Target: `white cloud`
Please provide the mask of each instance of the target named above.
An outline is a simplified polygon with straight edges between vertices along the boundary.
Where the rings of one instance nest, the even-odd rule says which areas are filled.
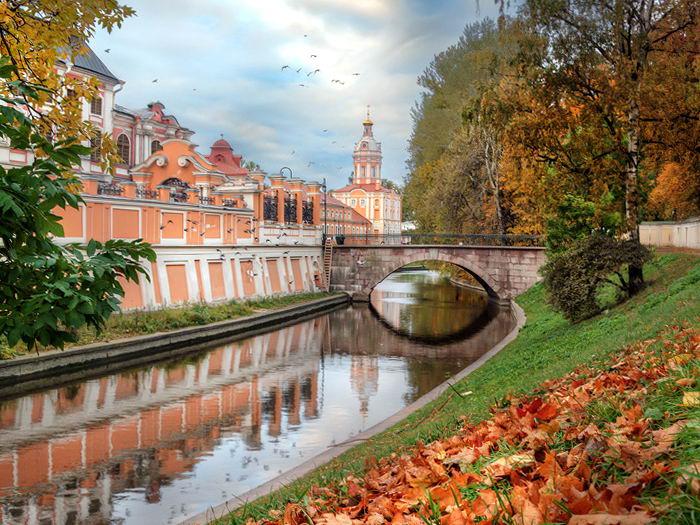
[[[184,125],[196,131],[194,139],[204,153],[222,132],[238,152],[275,172],[283,165],[291,166],[297,176],[314,180],[327,176],[333,186],[344,184],[351,169],[352,146],[359,137],[366,104],[372,105],[377,139],[383,143],[385,176],[400,181],[404,173],[407,141],[411,131],[410,109],[419,92],[416,79],[434,55],[456,41],[466,23],[494,11],[491,5],[481,5],[483,13],[477,13],[474,0],[254,0],[135,0],[130,3],[138,14],[110,35],[99,32],[92,47],[118,76],[127,82],[117,102],[130,107],[142,107],[151,100],[160,100]],[[317,68],[321,72],[306,76]],[[332,82],[339,78],[345,85]],[[108,56],[103,49],[112,48]]]

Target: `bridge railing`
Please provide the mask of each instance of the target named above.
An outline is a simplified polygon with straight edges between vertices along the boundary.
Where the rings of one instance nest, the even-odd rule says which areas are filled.
[[[331,237],[336,245],[360,246],[399,245],[440,245],[489,246],[534,247],[544,246],[544,237],[537,235],[509,235],[487,234],[462,234],[440,233],[402,233],[398,234],[359,234],[339,235]]]

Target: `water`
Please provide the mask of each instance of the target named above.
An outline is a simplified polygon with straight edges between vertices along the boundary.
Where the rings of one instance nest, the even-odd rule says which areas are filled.
[[[4,524],[47,524],[100,523],[139,524],[175,523],[255,487],[387,418],[478,358],[513,328],[510,313],[487,304],[484,296],[453,287],[431,272],[405,272],[392,275],[372,293],[372,305],[355,305],[269,333],[216,346],[207,351],[11,399],[0,399],[0,522]]]

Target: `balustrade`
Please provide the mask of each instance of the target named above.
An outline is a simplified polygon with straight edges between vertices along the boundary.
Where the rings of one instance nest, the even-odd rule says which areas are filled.
[[[121,196],[125,189],[116,184],[108,183],[99,183],[97,189],[97,193],[100,195],[104,195]]]

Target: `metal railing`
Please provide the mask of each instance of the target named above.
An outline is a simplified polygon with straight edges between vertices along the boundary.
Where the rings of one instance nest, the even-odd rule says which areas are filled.
[[[292,224],[297,222],[297,199],[290,196],[284,199],[284,219],[286,224]]]
[[[263,203],[263,219],[266,221],[271,221],[276,222],[278,219],[277,202],[277,198],[274,196],[265,196]]]
[[[355,234],[339,235],[335,237],[337,244],[353,246],[404,245],[440,245],[463,246],[499,246],[522,247],[539,247],[544,246],[544,237],[537,235],[509,235],[487,234],[462,234],[440,233],[398,233],[396,234]]]
[[[303,201],[302,216],[302,222],[305,224],[313,224],[313,214],[314,210],[312,201]]]
[[[139,186],[136,190],[136,197],[142,199],[159,199],[159,192],[155,190],[150,190]]]
[[[120,196],[124,192],[124,188],[116,184],[106,183],[99,183],[97,189],[97,193],[100,195],[105,195]]]

